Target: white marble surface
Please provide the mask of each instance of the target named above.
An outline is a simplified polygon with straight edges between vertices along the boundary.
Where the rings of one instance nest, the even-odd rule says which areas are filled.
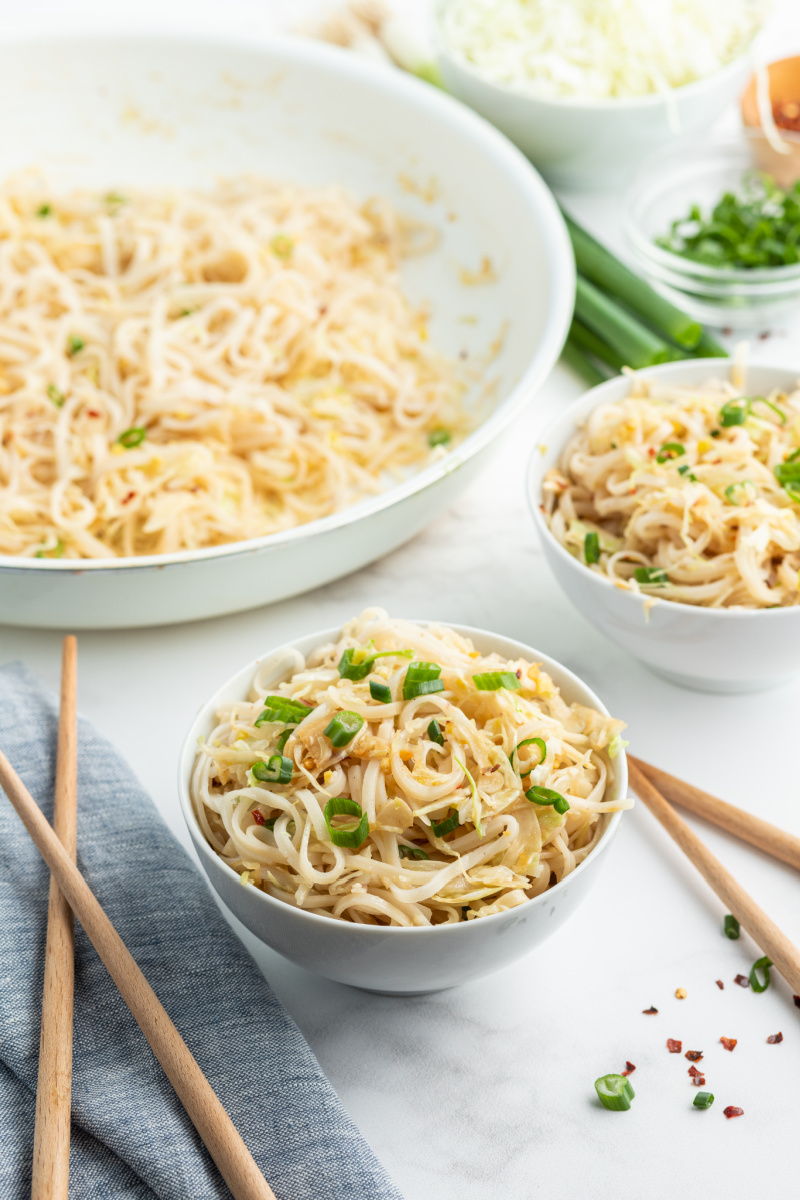
[[[760,953],[746,936],[733,943],[721,936],[722,907],[641,805],[627,817],[596,887],[582,911],[551,941],[511,969],[458,990],[422,998],[390,999],[356,992],[310,975],[246,940],[270,981],[298,1022],[343,1101],[410,1200],[554,1200],[613,1195],[619,1200],[666,1200],[680,1194],[741,1199],[766,1191],[784,1198],[796,1193],[796,1134],[800,1056],[800,1011],[780,978],[761,996],[733,984]],[[368,604],[382,604],[394,613],[475,624],[528,641],[580,673],[628,723],[634,751],[800,835],[800,790],[795,753],[800,682],[758,696],[718,697],[683,691],[657,678],[606,641],[570,608],[548,573],[527,513],[523,485],[524,464],[544,415],[580,392],[581,384],[560,367],[480,480],[456,506],[409,545],[352,578],[275,607],[179,628],[80,635],[80,706],[131,762],[174,832],[188,846],[178,809],[175,780],[177,749],[197,705],[240,664],[283,639],[340,621]],[[800,943],[799,883],[794,873],[705,826],[701,835],[791,938]],[[60,634],[0,628],[0,661],[18,657],[56,687]],[[607,1113],[592,1099],[595,1076],[621,1070],[627,1058],[634,1062],[637,1097],[630,1113]],[[668,1036],[704,1053],[707,1087],[717,1098],[710,1112],[694,1111],[686,1058],[665,1051]],[[254,26],[290,12],[290,5],[237,2],[225,5],[226,19]],[[578,215],[607,237],[616,237],[613,197],[576,201]],[[754,356],[800,366],[796,328],[754,345]],[[800,19],[775,34],[781,50],[800,49]],[[187,19],[187,4],[158,5],[170,20]],[[155,3],[135,6],[141,21],[159,21]],[[194,18],[217,19],[221,6],[199,4]],[[744,1108],[744,1118],[728,1123],[721,1110],[729,1103]],[[54,4],[37,0],[26,14],[54,15]],[[740,1039],[732,1055],[718,1044],[721,1034]],[[781,1030],[785,1042],[767,1046],[766,1036]],[[641,1015],[653,1003],[659,1015]]]

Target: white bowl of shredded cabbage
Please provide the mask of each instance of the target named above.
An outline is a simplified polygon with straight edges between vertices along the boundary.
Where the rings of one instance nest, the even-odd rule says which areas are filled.
[[[332,47],[301,39],[236,41],[170,38],[74,36],[0,43],[0,103],[15,115],[0,138],[0,622],[78,628],[146,625],[195,619],[272,602],[349,573],[413,536],[469,483],[492,443],[542,383],[561,351],[573,304],[574,267],[566,229],[544,182],[505,138],[437,89]]]
[[[747,367],[709,359],[665,364],[608,380],[569,407],[544,431],[531,459],[528,481],[529,502],[544,553],[561,587],[582,615],[617,644],[674,683],[711,692],[746,692],[778,685],[800,672],[800,485],[800,385],[796,368],[756,364]]]
[[[706,130],[743,88],[751,69],[751,45],[765,15],[763,0],[615,0],[439,0],[435,27],[440,67],[445,86],[509,136],[553,184],[594,188],[633,171],[648,153],[671,140]]]
[[[506,966],[548,936],[575,910],[596,878],[629,800],[622,721],[613,719],[596,696],[568,670],[524,644],[477,629],[393,619],[373,608],[343,626],[297,640],[249,664],[232,677],[201,709],[184,742],[179,765],[180,804],[195,847],[211,883],[228,909],[257,937],[292,961],[338,981],[384,993],[411,994],[447,988]]]

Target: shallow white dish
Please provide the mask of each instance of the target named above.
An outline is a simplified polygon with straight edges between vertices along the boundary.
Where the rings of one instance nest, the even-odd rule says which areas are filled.
[[[554,932],[581,903],[596,877],[621,820],[621,811],[606,818],[606,829],[596,849],[563,881],[518,908],[461,924],[424,928],[383,928],[328,918],[286,904],[251,886],[242,886],[239,875],[216,854],[202,833],[190,795],[191,775],[197,752],[197,737],[208,735],[216,725],[215,711],[221,704],[247,696],[256,669],[266,657],[275,657],[277,666],[286,650],[294,647],[306,656],[317,646],[336,639],[341,631],[335,627],[289,643],[249,663],[224,684],[201,708],[186,737],[180,754],[178,780],[182,813],[204,870],[226,908],[264,943],[297,964],[342,983],[387,994],[416,994],[444,989],[490,973],[512,963]],[[522,655],[541,664],[559,686],[566,701],[590,705],[607,715],[607,709],[593,692],[566,668],[525,644],[467,626],[449,626],[469,638],[484,653],[495,651],[511,659]],[[627,795],[627,764],[623,752],[616,760],[616,795]]]
[[[753,610],[712,609],[636,594],[616,587],[609,579],[591,570],[574,558],[551,533],[541,510],[542,485],[546,472],[557,464],[566,443],[574,431],[598,404],[618,401],[630,392],[630,380],[622,375],[594,388],[566,409],[543,432],[539,440],[545,451],[535,448],[530,464],[527,487],[530,507],[546,557],[562,589],[582,615],[616,643],[670,681],[702,691],[729,693],[754,691],[775,686],[800,673],[800,607]],[[718,358],[665,364],[643,370],[642,375],[681,384],[698,383],[727,372],[730,364]],[[747,391],[757,394],[796,382],[800,371],[785,367],[754,364],[746,369]]]
[[[248,608],[301,592],[353,571],[410,538],[464,488],[481,466],[482,455],[536,391],[558,358],[570,320],[574,293],[574,264],[567,234],[553,198],[535,171],[499,133],[436,88],[334,48],[299,39],[240,42],[184,38],[76,36],[0,43],[0,110],[15,115],[0,131],[0,176],[25,166],[41,166],[56,186],[207,185],[220,175],[254,172],[304,183],[342,182],[360,196],[385,195],[400,211],[436,226],[441,240],[433,252],[408,261],[401,274],[411,299],[432,304],[431,342],[454,357],[464,348],[476,359],[508,328],[485,379],[494,385],[486,418],[469,438],[445,457],[387,492],[295,530],[212,549],[133,559],[61,561],[0,556],[0,622],[45,627],[95,628],[148,625],[190,620]],[[498,281],[481,286],[464,285],[462,270],[477,272],[484,257],[492,259]]]
[[[550,98],[533,96],[492,82],[448,46],[435,21],[434,30],[439,67],[446,88],[504,132],[532,161],[549,182],[558,186],[590,189],[605,186],[632,173],[653,149],[707,130],[724,109],[741,93],[752,70],[752,54],[745,53],[709,76],[673,90],[667,99],[661,94],[610,99]]]

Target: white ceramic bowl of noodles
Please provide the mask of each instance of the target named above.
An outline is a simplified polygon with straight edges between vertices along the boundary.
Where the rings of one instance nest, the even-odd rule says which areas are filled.
[[[338,181],[362,198],[385,196],[400,212],[433,225],[439,235],[438,247],[403,264],[402,285],[413,303],[431,304],[430,343],[451,356],[496,351],[490,369],[467,402],[480,406],[481,420],[474,432],[448,454],[384,492],[328,517],[276,534],[214,548],[128,559],[57,560],[0,556],[0,622],[45,627],[89,628],[139,626],[190,620],[252,607],[289,596],[349,573],[411,538],[472,480],[492,443],[534,394],[558,358],[571,317],[575,270],[569,240],[552,195],[520,153],[484,121],[436,88],[342,50],[300,39],[225,41],[183,37],[95,37],[79,35],[0,42],[0,108],[15,115],[0,131],[0,177],[30,165],[42,168],[55,187],[206,186],[217,178],[251,172],[308,185]],[[497,279],[476,287],[463,281],[489,257]]]
[[[755,691],[781,684],[800,672],[800,606],[763,609],[708,608],[629,592],[588,568],[571,555],[552,534],[541,510],[542,486],[546,472],[557,465],[567,440],[597,405],[622,400],[630,390],[630,380],[620,375],[594,388],[568,407],[542,433],[530,462],[527,487],[530,507],[546,558],[560,586],[579,612],[607,637],[670,681],[702,691],[729,693]],[[681,384],[699,383],[726,375],[731,364],[720,358],[667,363],[639,372],[649,378]],[[753,364],[745,369],[745,391],[760,395],[775,388],[795,386],[800,371],[788,367]]]
[[[257,669],[274,659],[276,680],[280,676],[288,651],[297,650],[306,657],[316,647],[339,639],[341,631],[335,627],[292,642],[252,661],[236,673],[202,706],[186,737],[180,754],[178,783],[182,813],[201,864],[223,904],[256,937],[294,963],[343,983],[376,992],[398,995],[424,993],[448,988],[508,966],[556,931],[584,899],[606,857],[623,815],[621,811],[601,817],[606,826],[596,846],[570,874],[540,895],[515,908],[476,920],[429,927],[383,927],[330,918],[294,907],[254,887],[242,885],[239,874],[224,862],[206,840],[196,815],[190,791],[199,738],[208,736],[217,724],[216,712],[221,705],[247,696]],[[609,714],[599,698],[574,674],[555,661],[523,643],[472,627],[449,624],[449,628],[469,638],[482,653],[496,652],[509,660],[521,657],[540,663],[557,685],[567,703],[579,703]],[[615,760],[614,797],[627,795],[628,780],[624,751]]]

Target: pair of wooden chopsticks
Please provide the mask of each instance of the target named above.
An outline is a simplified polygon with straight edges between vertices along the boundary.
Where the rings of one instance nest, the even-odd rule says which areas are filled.
[[[74,964],[74,916],[78,918],[154,1052],[236,1200],[276,1200],[273,1193],[204,1074],[76,866],[77,734],[76,722],[77,645],[73,636],[64,640],[54,816],[52,828],[10,764],[0,750],[0,783],[51,871],[34,1146],[32,1200],[68,1200]]]
[[[800,952],[741,886],[679,815],[665,797],[795,868],[800,869],[800,839],[795,837],[684,782],[628,754],[629,776],[633,789],[700,872],[731,913],[772,961],[796,994],[800,994]]]

